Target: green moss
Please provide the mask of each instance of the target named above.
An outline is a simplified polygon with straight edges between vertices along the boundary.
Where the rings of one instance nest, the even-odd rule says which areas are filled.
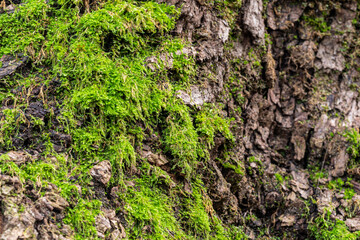
[[[164,139],[165,151],[171,153],[174,158],[174,167],[180,167],[185,175],[189,178],[192,171],[196,165],[196,164],[200,151],[197,139],[198,139],[198,135],[193,125],[191,117],[187,109],[189,107],[179,105],[175,103],[168,105],[169,116],[167,117],[166,122],[167,127],[164,132]]]
[[[217,108],[209,106],[204,106],[203,110],[198,112],[195,117],[195,126],[193,123],[193,119],[190,114],[189,107],[178,104],[177,101],[168,104],[166,109],[169,114],[165,122],[167,127],[164,131],[164,139],[165,151],[171,153],[174,158],[174,167],[180,167],[188,178],[195,167],[199,159],[208,159],[208,150],[214,146],[215,133],[221,133],[224,137],[230,141],[234,141],[234,138],[229,129],[230,125],[230,120],[227,120],[220,116]]]
[[[318,183],[319,179],[323,179],[328,177],[328,172],[323,169],[322,170],[320,166],[310,165],[309,166],[309,173],[311,181],[315,182],[313,183]]]
[[[210,200],[206,193],[206,189],[204,188],[201,180],[197,179],[192,183],[192,192],[190,197],[184,200],[186,201],[183,203],[184,209],[181,215],[182,220],[187,228],[190,235],[194,236],[194,239],[239,239],[239,240],[248,238],[244,233],[241,227],[233,227],[228,229],[223,226],[219,218],[216,216]]]
[[[21,110],[17,108],[12,108],[14,109],[5,109],[2,111],[3,117],[0,122],[0,146],[2,147],[11,148],[13,138],[17,135],[18,127],[19,125],[27,122],[27,120],[24,114]]]
[[[89,177],[87,177],[88,168],[85,166],[77,166],[66,161],[66,158],[60,155],[56,156],[57,157],[52,156],[44,159],[34,160],[29,163],[19,166],[12,162],[8,156],[5,154],[0,157],[0,168],[4,174],[8,174],[14,176],[18,176],[23,184],[26,182],[33,184],[35,189],[42,193],[46,187],[51,183],[58,187],[61,196],[65,198],[72,206],[68,211],[64,223],[72,226],[76,233],[76,239],[93,238],[96,236],[95,222],[95,218],[100,212],[99,210],[101,202],[97,200],[90,200],[86,198],[81,198],[78,189],[77,184],[69,182],[67,164],[74,170],[74,173],[79,172],[83,175],[77,180],[79,184],[86,186],[89,182]],[[89,194],[89,190],[85,188],[81,191],[85,196]],[[82,168],[77,170],[76,168]]]
[[[127,218],[129,226],[127,229],[128,239],[136,239],[143,237],[150,239],[225,239],[247,239],[241,227],[236,227],[226,228],[222,225],[221,221],[214,213],[210,199],[206,195],[205,189],[202,182],[199,180],[192,181],[192,192],[188,194],[181,191],[179,187],[171,188],[170,193],[162,188],[158,188],[159,185],[163,184],[162,180],[166,174],[161,172],[157,167],[151,167],[146,162],[142,166],[142,177],[134,180],[136,186],[128,188],[126,192],[120,195],[124,200],[125,204],[125,208],[128,213]],[[176,204],[177,208],[173,208],[174,204]]]
[[[328,183],[328,188],[331,189],[340,191],[344,190],[344,199],[352,199],[352,198],[355,194],[355,189],[354,191],[353,186],[351,183],[352,178],[348,178],[346,182],[345,182],[340,178],[336,178],[338,179],[333,180]]]
[[[197,184],[193,184],[192,193],[191,197],[187,201],[186,207],[188,210],[183,213],[183,216],[186,220],[188,226],[191,230],[194,235],[199,238],[209,238],[209,234],[211,231],[211,219],[210,219],[207,211],[210,211],[203,198],[203,194],[201,193],[201,189],[200,182],[195,183]]]
[[[224,239],[230,236],[240,240],[244,235],[241,228],[226,229],[215,215],[204,190],[199,182],[195,181],[193,195],[180,197],[168,196],[157,184],[161,170],[151,177],[131,175],[132,170],[139,166],[141,161],[135,150],[143,141],[149,132],[159,132],[159,150],[168,154],[173,171],[181,171],[189,182],[193,182],[198,161],[207,161],[209,151],[214,145],[216,134],[224,135],[230,145],[234,140],[230,127],[230,120],[221,115],[221,106],[206,105],[196,114],[193,108],[186,105],[176,97],[176,91],[187,87],[195,81],[196,66],[194,58],[182,53],[187,44],[184,40],[172,37],[169,32],[174,26],[180,11],[171,6],[150,1],[115,0],[99,3],[92,9],[85,9],[82,1],[44,0],[27,0],[12,14],[0,14],[0,55],[23,53],[30,58],[31,65],[29,77],[12,76],[8,80],[6,89],[1,89],[1,100],[8,96],[17,103],[16,107],[0,110],[4,116],[0,122],[0,146],[5,149],[16,149],[12,140],[17,137],[20,127],[30,124],[40,143],[45,146],[40,158],[19,166],[14,163],[5,155],[0,158],[1,173],[19,176],[22,182],[40,183],[42,187],[52,183],[57,186],[61,194],[70,204],[64,222],[71,225],[78,239],[92,239],[96,237],[95,218],[100,212],[101,202],[95,200],[88,172],[97,161],[109,160],[112,167],[110,186],[124,186],[123,179],[131,176],[137,184],[135,188],[124,188],[125,194],[118,196],[126,205],[128,222],[134,227],[128,234],[134,238],[167,239],[174,236],[179,239],[205,238]],[[55,116],[50,110],[49,118],[58,120],[59,126],[29,115],[25,116],[24,112],[28,106],[28,98],[10,95],[9,88],[19,88],[29,91],[32,86],[46,86],[53,79],[61,83],[53,96],[43,96],[36,100],[43,101],[45,109],[49,109],[46,98],[54,97],[53,103],[61,108],[61,113]],[[49,129],[71,135],[72,142],[65,155],[55,153]],[[188,204],[183,213],[175,213],[174,209],[181,201]],[[78,192],[77,185],[69,180],[69,176],[77,176],[82,193]],[[148,61],[151,56],[158,60],[151,69]],[[151,226],[151,232],[144,232],[144,226]],[[238,6],[240,1],[230,1],[230,5]],[[168,177],[164,182],[170,186],[172,180]]]
[[[215,7],[218,11],[219,12],[219,16],[223,18],[228,21],[228,23],[232,28],[236,21],[236,18],[238,15],[242,5],[242,0],[212,0],[214,1],[208,1],[213,3]]]
[[[224,168],[233,169],[235,172],[236,173],[242,176],[246,175],[245,174],[244,169],[242,166],[237,165],[237,166],[233,164],[229,163],[224,163],[223,166]]]
[[[360,134],[358,130],[356,129],[350,129],[352,130],[347,130],[344,135],[349,143],[350,143],[350,145],[347,150],[351,155],[352,158],[355,159],[359,157],[360,155],[360,150],[359,152],[360,146]]]
[[[344,193],[344,199],[352,199],[353,197],[353,195],[354,197],[356,193],[354,189],[352,188],[345,188]]]
[[[251,69],[258,70],[260,71],[262,69],[261,60],[257,54],[257,51],[251,48],[248,53],[248,57],[249,61],[244,61],[244,64],[249,64],[251,65]],[[264,54],[263,52],[260,54]]]
[[[282,175],[278,173],[275,173],[276,180],[281,184],[283,184],[285,180],[284,179]]]
[[[326,22],[324,17],[323,16],[319,17],[315,17],[304,15],[303,14],[303,19],[306,23],[307,24],[311,26],[316,30],[320,31],[322,33],[326,33],[330,31],[331,30],[331,26],[328,26],[327,22]]]
[[[206,105],[202,110],[197,113],[196,117],[196,124],[197,130],[201,139],[205,146],[205,147],[210,148],[214,146],[214,138],[216,133],[221,133],[226,139],[230,141],[234,141],[234,137],[230,130],[230,119],[226,119],[222,117],[220,111],[215,107],[210,105]]]
[[[330,212],[326,212],[325,216],[320,216],[315,219],[313,223],[309,225],[308,229],[310,230],[312,236],[316,239],[322,240],[343,239],[355,240],[356,239],[360,236],[358,232],[351,233],[348,229],[343,221],[339,220],[334,221],[330,220]]]
[[[344,181],[340,178],[335,179],[337,180],[333,180],[329,182],[328,187],[330,189],[335,189],[339,188],[341,189],[344,185]]]
[[[67,216],[64,220],[64,224],[70,224],[76,232],[75,239],[82,239],[86,238],[90,239],[94,239],[98,236],[96,234],[97,232],[95,226],[95,217],[101,212],[100,210],[101,202],[98,200],[87,201],[80,199],[77,205],[73,209],[69,209],[69,212]]]
[[[144,236],[147,239],[167,239],[171,238],[180,239],[185,239],[186,235],[176,220],[174,211],[172,208],[172,200],[146,180],[142,179],[138,179],[136,182],[139,188],[129,188],[126,194],[125,200],[126,204],[125,208],[128,213],[128,223],[132,227],[127,229],[131,239],[137,239]]]

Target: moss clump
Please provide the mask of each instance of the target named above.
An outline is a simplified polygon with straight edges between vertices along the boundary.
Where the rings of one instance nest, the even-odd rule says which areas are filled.
[[[346,239],[353,240],[358,239],[360,233],[358,232],[351,233],[343,221],[339,220],[334,221],[330,220],[330,216],[331,212],[327,211],[324,216],[320,216],[315,219],[313,223],[309,225],[308,229],[309,229],[312,236],[316,239],[322,240],[341,239]]]
[[[109,160],[112,167],[112,177],[108,187],[121,186],[123,191],[118,200],[126,203],[127,212],[126,219],[135,228],[127,233],[129,238],[167,239],[175,236],[179,239],[190,239],[200,237],[219,239],[229,236],[243,236],[240,228],[226,229],[215,215],[208,201],[204,196],[206,192],[193,176],[199,161],[206,161],[209,151],[214,145],[214,136],[222,134],[230,143],[234,140],[229,128],[230,120],[223,117],[216,106],[205,106],[199,113],[176,98],[176,91],[185,89],[194,79],[196,67],[195,60],[181,51],[187,44],[184,40],[173,37],[169,34],[180,11],[171,6],[150,1],[121,0],[96,2],[91,8],[81,1],[46,0],[27,0],[18,6],[13,14],[0,14],[0,56],[22,53],[30,57],[30,66],[26,77],[15,75],[7,78],[6,88],[1,88],[1,100],[17,104],[12,106],[5,104],[0,122],[0,144],[3,149],[19,149],[13,140],[20,137],[20,129],[27,129],[29,123],[32,127],[30,133],[39,140],[35,144],[42,145],[41,157],[20,166],[12,162],[4,155],[0,161],[2,172],[20,177],[23,182],[38,183],[45,186],[51,183],[57,186],[61,194],[70,204],[64,223],[72,225],[78,239],[96,239],[95,217],[100,213],[101,202],[95,199],[94,189],[90,182],[89,170],[99,161]],[[143,164],[135,149],[142,146],[144,138],[149,137],[149,133],[159,132],[159,150],[168,154],[173,171],[181,171],[191,184],[195,181],[193,196],[183,195],[178,192],[170,196],[157,184],[149,184],[146,173],[143,177],[132,173]],[[71,136],[71,143],[63,154],[56,153],[50,132],[58,132]],[[45,118],[41,118],[25,113],[31,101],[41,102],[42,110],[48,113]],[[35,100],[24,97],[33,90],[34,84],[40,87],[40,94]],[[190,206],[181,213],[175,213],[174,209],[181,202],[187,202]],[[48,96],[42,90],[49,87],[51,82],[59,83]],[[137,184],[135,188],[125,187],[124,178],[131,179]],[[28,93],[12,96],[10,90],[19,88]],[[68,176],[76,176],[77,184],[81,186],[82,192],[78,193],[78,187]],[[151,226],[151,232],[143,231],[144,226]],[[62,109],[55,113],[54,107]],[[148,59],[157,59],[150,63]]]
[[[214,138],[217,133],[221,133],[226,139],[230,141],[234,141],[234,137],[230,130],[230,119],[226,119],[223,117],[221,115],[218,108],[210,105],[206,105],[202,110],[197,113],[196,117],[196,124],[198,133],[200,138],[201,138],[202,142],[205,146],[204,147],[210,148],[214,146]]]
[[[127,192],[125,198],[125,208],[129,215],[128,219],[131,226],[128,230],[130,236],[137,238],[144,237],[148,239],[168,239],[172,238],[179,239],[188,239],[185,233],[181,228],[175,217],[174,211],[172,208],[173,203],[172,203],[170,198],[168,197],[153,185],[148,183],[148,179],[144,178],[136,180],[137,187],[133,188],[130,187]]]
[[[332,189],[340,191],[344,190],[344,199],[352,199],[352,198],[355,194],[355,189],[354,191],[353,186],[350,181],[353,179],[348,178],[346,182],[345,182],[340,178],[335,179],[337,180],[333,180],[329,182],[327,187],[330,189]]]
[[[74,229],[76,232],[75,239],[80,239],[89,238],[94,239],[96,236],[97,231],[95,227],[95,217],[101,212],[100,210],[101,202],[98,200],[87,201],[80,199],[76,206],[72,209],[69,209],[69,212],[67,216],[64,220],[64,224],[69,224],[74,227]]]
[[[206,190],[203,186],[204,185],[202,181],[196,178],[192,185],[192,192],[190,196],[181,204],[184,208],[181,214],[188,233],[196,239],[239,239],[239,240],[248,238],[244,233],[241,227],[234,227],[227,229],[223,226],[220,219],[216,215],[212,205],[211,201],[207,195]]]
[[[0,120],[0,146],[3,147],[11,148],[12,143],[13,141],[13,137],[16,136],[19,129],[18,127],[20,124],[24,124],[28,122],[28,120],[24,117],[24,113],[19,109],[18,108],[15,108],[11,109],[4,109],[2,112],[3,117],[1,122]]]
[[[157,167],[144,163],[141,167],[142,174],[141,178],[134,179],[134,186],[128,186],[127,191],[119,194],[124,202],[125,208],[128,213],[128,234],[135,238],[145,237],[149,239],[200,239],[247,239],[241,227],[232,227],[228,229],[223,226],[220,219],[216,216],[210,200],[207,196],[206,191],[201,180],[195,178],[191,185],[191,192],[186,193],[182,191],[181,186],[173,186],[168,189],[158,187],[168,185],[166,177],[168,174]]]
[[[303,19],[306,23],[307,24],[312,27],[316,30],[320,32],[321,33],[326,33],[330,31],[331,30],[331,26],[328,26],[327,22],[326,22],[324,17],[323,16],[319,17],[314,17],[305,15],[304,14]]]
[[[349,143],[350,143],[350,145],[347,150],[351,155],[353,159],[357,159],[360,155],[360,150],[359,152],[360,146],[360,134],[358,129],[350,129],[352,130],[347,130],[344,135]]]
[[[198,135],[193,125],[191,116],[188,111],[186,106],[173,105],[169,105],[170,111],[169,115],[166,120],[167,127],[164,132],[164,137],[165,151],[171,153],[175,157],[174,161],[174,167],[179,167],[182,169],[182,173],[186,175],[187,178],[189,178],[192,171],[195,167],[201,150],[198,147]]]

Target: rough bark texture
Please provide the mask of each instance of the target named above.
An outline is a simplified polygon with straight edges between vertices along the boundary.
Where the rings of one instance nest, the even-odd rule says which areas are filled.
[[[181,13],[172,34],[187,40],[190,44],[183,52],[194,57],[198,66],[196,80],[187,90],[178,90],[177,95],[185,104],[200,109],[205,103],[224,104],[223,116],[232,117],[232,131],[236,139],[231,148],[222,135],[215,136],[215,145],[210,152],[210,158],[201,172],[208,196],[217,215],[226,226],[243,226],[250,240],[259,237],[284,237],[283,232],[289,233],[284,239],[312,239],[308,227],[311,220],[331,210],[331,219],[343,220],[351,232],[360,230],[359,194],[355,194],[350,200],[344,198],[344,190],[335,191],[327,186],[331,181],[340,178],[345,181],[349,177],[356,178],[352,182],[356,191],[360,191],[360,185],[356,179],[360,174],[356,169],[348,169],[348,163],[351,157],[347,150],[349,144],[342,135],[346,129],[357,128],[360,124],[360,103],[358,90],[360,82],[360,44],[359,1],[294,1],[276,0],[264,2],[260,0],[244,0],[240,8],[231,17],[225,16],[210,1],[194,0],[158,0],[181,8]],[[38,196],[31,186],[21,186],[19,178],[1,174],[0,179],[1,202],[0,225],[1,239],[26,239],[36,235],[38,239],[71,239],[74,231],[65,225],[58,227],[52,219],[62,220],[68,203],[58,195],[56,186],[48,186],[45,196]],[[126,237],[123,219],[114,213],[119,204],[113,196],[118,187],[107,188],[112,173],[110,163],[103,161],[92,167],[89,173],[93,178],[97,196],[104,203],[103,214],[95,218],[99,238],[119,239]],[[138,153],[152,164],[165,170],[174,181],[170,188],[183,181],[185,191],[189,191],[187,182],[171,169],[167,156],[156,152],[160,141],[152,137]],[[0,79],[19,71],[25,64],[28,58],[3,56],[0,71]],[[13,151],[7,154],[18,167],[38,157],[37,151],[45,146],[39,146],[33,152]],[[71,144],[71,136],[51,130],[50,137],[59,153]],[[26,149],[35,142],[31,128],[24,126],[15,145]],[[45,119],[51,110],[32,100],[25,114]],[[233,165],[241,166],[242,175],[218,159],[230,159]],[[328,174],[315,181],[312,177],[315,168]],[[51,87],[33,90],[32,96],[51,91]],[[146,64],[150,69],[156,64],[156,59],[149,58]],[[52,112],[58,112],[57,106],[50,106]],[[167,68],[171,70],[172,64],[170,59]]]
[[[221,152],[213,150],[211,164],[217,179],[209,182],[210,196],[217,212],[227,224],[239,223],[242,216],[254,212],[258,218],[247,225],[252,236],[256,235],[250,230],[264,225],[273,227],[277,230],[291,232],[299,239],[306,238],[308,220],[303,217],[306,208],[305,201],[313,199],[309,209],[311,215],[322,214],[323,206],[328,207],[334,205],[339,211],[332,211],[332,217],[343,220],[353,230],[357,219],[351,220],[342,210],[344,206],[335,203],[342,200],[335,197],[331,191],[321,189],[309,179],[308,169],[319,164],[329,175],[325,182],[346,175],[348,157],[346,141],[339,135],[330,138],[330,133],[342,133],[345,128],[353,128],[359,126],[359,105],[357,88],[360,77],[358,65],[359,60],[358,56],[351,60],[351,52],[356,51],[359,31],[359,27],[353,19],[358,19],[358,1],[332,2],[271,1],[265,5],[261,1],[243,1],[241,10],[236,18],[236,28],[225,32],[231,31],[232,39],[221,35],[222,26],[226,26],[213,9],[207,7],[205,2],[189,0],[172,3],[180,5],[185,3],[175,33],[189,38],[196,50],[195,57],[205,72],[210,64],[215,67],[216,81],[207,83],[213,88],[208,92],[222,92],[224,84],[229,83],[229,77],[234,69],[233,59],[248,60],[249,64],[240,67],[240,74],[244,76],[243,85],[244,103],[239,102],[227,92],[223,99],[219,97],[213,100],[203,95],[203,101],[220,101],[227,104],[227,114],[241,120],[234,123],[237,139],[234,156],[239,162],[245,162],[246,176],[240,177],[235,175],[233,171],[224,168],[215,160]],[[255,61],[248,53],[266,44],[267,50],[255,53],[262,65],[259,69],[251,63]],[[308,18],[315,18],[325,16],[323,20],[330,28],[326,31],[310,23]],[[291,176],[289,183],[277,186],[274,173]],[[252,155],[261,159],[262,165],[248,160]],[[241,105],[243,109],[242,115],[234,111],[236,105]],[[208,35],[201,35],[200,39],[193,38],[206,31]],[[232,48],[224,50],[225,44],[230,44]],[[196,95],[198,90],[192,89],[191,95]],[[186,102],[190,102],[183,96],[178,96]],[[256,80],[259,84],[251,84]],[[200,106],[202,101],[196,101]]]

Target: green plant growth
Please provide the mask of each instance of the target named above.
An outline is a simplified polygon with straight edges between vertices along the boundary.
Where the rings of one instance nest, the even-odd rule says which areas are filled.
[[[258,157],[254,156],[250,156],[248,159],[249,164],[254,163],[256,164],[256,169],[257,169],[259,174],[262,175],[264,174],[264,167],[262,162]],[[249,173],[251,174],[253,173],[253,169],[250,165],[248,168]]]
[[[353,159],[357,159],[360,155],[360,134],[358,129],[350,129],[352,130],[347,130],[344,135],[349,143],[350,145],[347,149]]]
[[[325,20],[324,16],[319,17],[315,17],[304,15],[303,14],[303,19],[306,23],[307,24],[312,27],[316,30],[322,33],[326,33],[330,31],[331,30],[331,26],[328,26],[327,22]]]
[[[234,170],[234,172],[242,176],[246,175],[245,174],[243,166],[242,166],[238,164],[237,165],[226,162],[227,163],[223,163],[223,167],[226,168]]]
[[[221,222],[218,217],[214,214],[214,210],[212,207],[211,202],[205,193],[205,189],[201,180],[195,180],[192,185],[192,192],[190,196],[182,204],[184,208],[181,218],[187,229],[190,235],[194,236],[194,239],[219,239],[223,240],[228,239],[235,239],[239,240],[248,238],[240,227],[234,227],[227,229],[222,226]]]
[[[128,230],[130,235],[137,239],[141,237],[144,237],[148,239],[188,239],[185,233],[177,222],[174,212],[171,201],[168,197],[155,187],[150,187],[148,182],[140,179],[135,182],[140,186],[137,189],[129,188],[126,195],[126,204],[125,208],[129,215],[129,224],[133,225]]]
[[[0,146],[2,147],[6,147],[11,148],[13,138],[17,135],[18,127],[21,123],[22,124],[28,123],[28,121],[24,115],[23,111],[17,108],[12,108],[14,109],[6,109],[2,110],[3,118],[0,122]]]
[[[95,218],[100,213],[100,202],[95,200],[88,171],[96,163],[108,159],[112,167],[112,177],[109,184],[123,186],[123,179],[130,176],[140,162],[135,150],[145,138],[145,129],[155,132],[159,131],[161,150],[168,154],[173,170],[179,170],[191,183],[198,162],[207,160],[208,152],[213,146],[216,134],[222,134],[230,143],[234,139],[229,129],[230,121],[221,115],[219,109],[209,105],[197,114],[176,97],[176,91],[184,89],[195,80],[196,66],[194,59],[181,51],[187,44],[184,40],[172,37],[168,32],[173,29],[180,11],[173,6],[149,1],[118,0],[97,2],[90,10],[80,1],[48,0],[26,0],[11,14],[0,14],[0,56],[23,54],[29,56],[31,67],[28,79],[16,75],[7,79],[7,88],[0,88],[2,100],[10,96],[17,105],[13,108],[1,109],[0,132],[0,146],[6,149],[16,149],[12,141],[18,134],[20,125],[26,126],[30,124],[38,131],[38,138],[45,147],[42,157],[19,166],[12,162],[5,155],[0,161],[2,173],[19,176],[22,182],[40,183],[45,186],[51,183],[59,187],[60,195],[70,202],[71,208],[67,209],[65,222],[73,228],[78,239],[91,239],[96,237]],[[196,189],[189,203],[191,207],[182,218],[189,219],[189,231],[182,230],[179,220],[173,212],[173,200],[165,197],[156,186],[148,187],[141,178],[135,181],[140,187],[136,189],[128,188],[126,194],[118,197],[126,198],[129,222],[133,223],[134,230],[128,234],[130,239],[142,236],[158,239],[175,235],[181,238],[189,233],[193,236],[213,237],[217,235],[241,234],[240,228],[229,231],[222,227],[221,221],[204,210],[204,193]],[[28,106],[28,99],[19,100],[21,96],[11,96],[9,88],[29,89],[35,84],[47,86],[53,78],[61,84],[57,88],[55,104],[61,109],[60,115],[49,114],[59,122],[59,126],[53,126],[39,118],[25,116],[24,112]],[[72,144],[67,150],[67,157],[57,154],[48,132],[51,127],[71,136]],[[82,190],[80,195],[76,185],[69,180],[69,176],[77,176]],[[149,223],[155,231],[143,234],[142,227]],[[154,69],[150,67],[149,59],[154,57],[156,61]],[[41,99],[45,108],[49,107],[43,94]],[[41,79],[36,78],[40,73]]]
[[[136,239],[142,237],[149,239],[224,239],[246,239],[246,236],[240,227],[232,227],[228,229],[224,227],[218,217],[214,215],[214,211],[211,204],[204,191],[206,190],[200,180],[195,180],[192,184],[192,192],[179,200],[179,194],[184,195],[178,186],[170,190],[170,194],[163,189],[157,188],[158,184],[163,184],[159,177],[167,174],[157,170],[146,163],[142,164],[142,177],[134,180],[135,186],[129,186],[125,194],[120,194],[124,200],[125,204],[125,208],[129,215],[129,228],[127,229],[128,235],[132,236]],[[175,204],[181,207],[181,211],[175,212],[172,206]]]
[[[283,184],[287,181],[289,180],[289,176],[287,176],[283,177],[280,173],[275,173],[275,177],[279,184]]]
[[[245,169],[244,162],[242,161],[240,161],[236,158],[235,153],[230,152],[226,152],[221,159],[219,158],[216,159],[217,162],[221,162],[223,168],[227,169],[231,169],[237,174],[240,176],[244,176],[245,174]],[[239,179],[241,179],[240,177]]]
[[[244,61],[244,65],[246,62],[246,64],[250,64],[252,69],[261,70],[262,68],[261,61],[257,55],[257,53],[254,49],[250,49],[248,53],[248,57],[249,61]]]
[[[234,141],[233,135],[230,130],[230,123],[231,119],[224,119],[221,115],[219,109],[215,107],[210,105],[206,105],[202,110],[198,112],[195,118],[196,122],[197,131],[201,140],[204,145],[204,147],[209,149],[214,146],[214,139],[216,133],[220,133],[228,140],[232,142]]]
[[[353,185],[349,182],[353,179],[348,178],[346,182],[345,182],[340,178],[335,179],[337,180],[333,180],[328,183],[328,187],[329,189],[340,190],[338,191],[344,190],[344,199],[352,199],[352,198],[355,194],[355,190],[353,189]]]
[[[75,229],[77,239],[83,239],[83,237],[92,238],[96,236],[96,230],[94,225],[95,217],[100,213],[99,209],[101,205],[100,201],[81,198],[76,183],[69,182],[68,177],[68,169],[66,165],[70,163],[70,168],[75,169],[81,167],[80,172],[87,172],[89,168],[86,166],[77,166],[76,164],[67,162],[65,158],[61,155],[44,157],[42,160],[32,160],[30,163],[19,166],[10,160],[8,155],[5,154],[0,156],[0,166],[1,172],[14,176],[18,176],[22,183],[31,182],[34,184],[34,188],[38,188],[39,192],[41,192],[51,183],[57,186],[61,190],[59,194],[63,197],[72,205],[74,204],[74,208],[70,208],[66,218],[64,219],[64,223],[71,225]],[[80,184],[84,184],[85,185],[89,183],[89,179],[83,179],[84,175],[78,179]],[[82,194],[87,195],[90,191],[86,188],[82,190]],[[74,172],[79,172],[75,170]]]
[[[321,166],[311,165],[309,167],[309,174],[310,180],[317,184],[319,183],[319,179],[329,178],[328,177],[328,172],[323,169],[321,169]]]
[[[342,239],[356,240],[360,236],[360,232],[357,232],[351,233],[348,229],[344,222],[340,220],[336,220],[334,221],[330,219],[331,212],[327,211],[323,216],[319,216],[313,220],[315,221],[308,226],[308,228],[310,231],[312,237],[319,240],[323,240]]]
[[[67,216],[64,220],[64,224],[69,224],[73,227],[76,232],[75,239],[94,238],[96,237],[95,218],[97,215],[101,213],[100,209],[101,203],[99,200],[86,201],[82,199],[80,199],[76,206],[72,209],[69,209],[69,212]]]
[[[242,5],[242,0],[211,0],[213,1],[208,1],[215,5],[215,7],[218,11],[221,18],[222,17],[226,20],[227,20],[230,26],[233,26],[236,20],[236,18],[239,13],[240,9]]]

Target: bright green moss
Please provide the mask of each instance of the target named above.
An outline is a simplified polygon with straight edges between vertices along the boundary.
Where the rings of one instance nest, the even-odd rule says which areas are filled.
[[[136,183],[140,185],[138,189],[129,188],[125,197],[126,203],[125,209],[128,213],[128,223],[132,226],[128,228],[128,233],[131,237],[129,238],[136,239],[143,237],[150,239],[168,239],[172,238],[177,239],[187,239],[186,235],[181,228],[175,217],[174,211],[172,208],[172,202],[168,197],[155,187],[150,187],[148,182],[139,179]]]
[[[197,238],[209,238],[209,234],[211,231],[211,220],[209,216],[210,211],[213,210],[206,204],[210,204],[203,197],[201,185],[201,181],[197,181],[192,187],[192,193],[191,197],[187,201],[186,207],[188,210],[183,213],[183,216],[186,220],[188,226],[190,230]]]
[[[223,167],[226,168],[234,170],[234,172],[242,176],[244,176],[245,175],[244,170],[244,168],[242,166],[236,165],[229,163],[225,163],[224,162]]]
[[[101,203],[99,200],[85,201],[82,199],[80,199],[77,205],[73,209],[69,209],[69,213],[64,220],[64,224],[69,224],[73,227],[76,232],[75,239],[83,239],[85,238],[90,239],[94,239],[98,236],[96,234],[97,232],[95,226],[95,218],[100,212]]]
[[[235,227],[228,229],[223,226],[221,221],[216,214],[212,206],[211,200],[209,198],[206,194],[206,190],[203,186],[203,182],[197,178],[192,184],[192,192],[189,198],[185,199],[184,205],[184,209],[181,214],[181,218],[185,225],[189,234],[195,237],[193,239],[235,239],[239,240],[248,238],[246,236],[240,227]]]
[[[13,138],[18,130],[18,128],[19,124],[26,123],[27,119],[25,118],[24,114],[20,109],[16,108],[12,109],[5,109],[2,111],[3,115],[4,115],[2,120],[0,122],[0,146],[2,147],[11,148]]]
[[[277,173],[275,173],[276,181],[277,179],[278,183],[283,184],[284,182],[284,178],[281,174]]]
[[[360,146],[360,134],[358,129],[352,129],[347,131],[346,131],[344,135],[347,139],[347,140],[350,144],[350,145],[347,150],[351,155],[354,160],[360,156],[360,150],[359,152]]]
[[[183,168],[183,173],[189,178],[194,168],[195,168],[198,157],[199,152],[198,143],[198,136],[196,131],[192,123],[192,119],[189,114],[187,106],[182,106],[175,103],[173,105],[169,105],[169,115],[166,120],[166,125],[168,126],[164,132],[164,137],[165,151],[169,152],[175,157],[174,161],[175,165],[173,166]]]
[[[323,240],[342,239],[346,239],[353,240],[358,239],[359,235],[359,232],[357,232],[351,233],[348,229],[344,222],[345,221],[338,220],[334,221],[330,220],[330,212],[326,212],[325,216],[320,216],[315,219],[313,223],[308,226],[309,231],[310,229],[311,236],[315,238],[316,239]]]
[[[12,140],[19,130],[19,125],[29,123],[39,131],[39,140],[45,147],[42,158],[19,166],[4,156],[0,161],[2,173],[19,176],[22,181],[28,181],[46,186],[51,183],[58,187],[61,195],[73,206],[67,209],[65,223],[71,225],[78,239],[96,239],[95,218],[100,212],[101,203],[93,198],[93,190],[90,183],[89,169],[97,162],[109,160],[112,166],[112,178],[109,184],[124,186],[123,181],[127,173],[139,166],[139,158],[135,150],[145,138],[145,130],[142,126],[155,133],[161,127],[160,140],[162,151],[168,154],[174,171],[180,170],[191,183],[198,162],[206,160],[209,149],[214,146],[214,136],[221,133],[230,143],[234,139],[229,129],[230,121],[221,116],[219,109],[209,105],[197,114],[189,107],[176,98],[176,91],[185,88],[195,81],[196,65],[194,59],[183,52],[187,43],[168,34],[174,26],[179,10],[171,6],[150,1],[136,1],[128,0],[104,1],[91,10],[83,6],[83,1],[28,0],[12,14],[0,14],[0,55],[23,53],[29,57],[32,66],[29,78],[11,77],[8,81],[10,87],[30,87],[36,84],[48,84],[51,78],[60,82],[56,99],[61,100],[61,115],[50,116],[57,119],[61,126],[53,126],[38,118],[27,119],[21,111],[27,108],[27,101],[18,101],[19,108],[1,110],[5,117],[0,122],[0,145],[9,149],[14,148]],[[148,185],[150,180],[144,176],[136,177],[137,187],[125,189],[125,194],[118,196],[127,204],[128,220],[135,228],[128,234],[133,238],[168,239],[174,235],[178,239],[189,239],[201,236],[220,240],[231,233],[221,225],[221,221],[209,213],[210,206],[199,187],[195,188],[193,196],[187,197],[190,208],[184,213],[174,214],[174,207],[180,200],[167,196],[156,184]],[[52,127],[58,129],[72,136],[72,144],[68,150],[68,158],[55,152],[48,131]],[[77,186],[69,180],[69,176],[78,176],[78,184],[83,188],[80,195]],[[151,56],[157,59],[154,69],[150,68],[147,61]],[[1,98],[9,95],[8,89],[1,89]],[[153,231],[143,232],[144,225],[150,225]],[[189,219],[188,229],[183,228],[184,218]],[[42,80],[33,81],[40,72]],[[166,178],[165,184],[171,185],[171,178]],[[47,109],[46,99],[41,99]]]
[[[306,23],[314,28],[314,30],[320,31],[322,33],[326,33],[330,31],[331,30],[331,26],[328,26],[327,22],[326,22],[324,17],[314,17],[305,15],[304,14],[303,19]]]
[[[198,112],[196,116],[196,122],[197,130],[201,139],[202,139],[205,146],[209,148],[213,147],[214,143],[214,138],[216,133],[221,133],[224,137],[230,141],[234,141],[234,138],[230,130],[230,120],[222,117],[221,116],[219,111],[216,107],[208,105],[210,106],[205,106],[203,110]]]
[[[344,190],[344,199],[352,199],[352,198],[355,194],[355,189],[354,191],[353,186],[350,181],[353,179],[348,178],[346,182],[345,182],[340,178],[336,178],[338,179],[332,180],[329,182],[327,187],[330,189],[332,189],[340,191]]]

